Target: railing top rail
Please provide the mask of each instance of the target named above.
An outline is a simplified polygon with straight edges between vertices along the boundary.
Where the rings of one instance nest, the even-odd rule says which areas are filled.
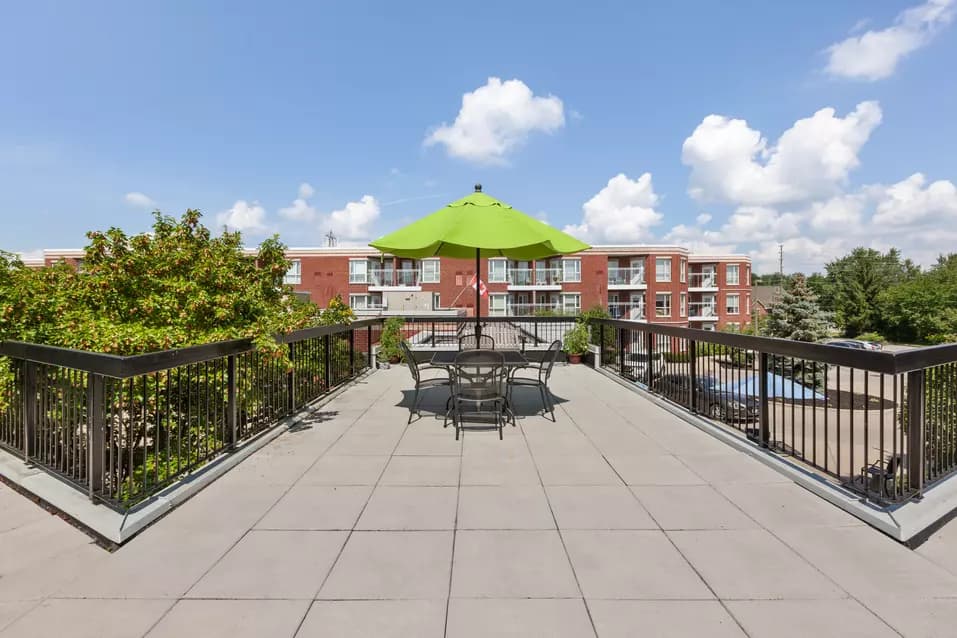
[[[236,339],[161,351],[125,356],[93,352],[40,344],[12,341],[0,341],[0,355],[45,364],[56,365],[115,378],[127,378],[251,351],[254,347],[250,339]],[[291,343],[326,335],[338,334],[381,323],[380,318],[371,318],[350,323],[320,326],[290,332],[276,337],[279,343]]]
[[[857,350],[836,347],[818,343],[799,342],[785,339],[721,332],[619,319],[593,319],[592,321],[614,327],[636,330],[702,342],[758,351],[774,355],[780,355],[886,374],[899,374],[957,361],[957,344],[924,347],[901,352]]]

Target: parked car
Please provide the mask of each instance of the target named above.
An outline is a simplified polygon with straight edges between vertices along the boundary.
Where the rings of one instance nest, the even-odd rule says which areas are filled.
[[[759,403],[755,397],[740,394],[736,395],[730,392],[720,389],[720,382],[715,378],[708,375],[697,376],[696,411],[717,420],[728,422],[751,422],[759,419]],[[692,381],[690,374],[666,374],[655,380],[652,386],[653,390],[677,403],[688,405]]]
[[[836,340],[826,341],[825,344],[828,345],[852,349],[865,350],[882,350],[882,345],[878,343],[855,339],[840,339]]]

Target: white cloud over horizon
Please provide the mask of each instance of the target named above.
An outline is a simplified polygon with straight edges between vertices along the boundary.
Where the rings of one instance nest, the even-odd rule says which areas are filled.
[[[553,133],[565,125],[564,107],[561,99],[553,95],[536,96],[525,83],[517,79],[503,81],[496,77],[490,77],[485,85],[463,95],[461,107],[452,125],[444,123],[433,128],[427,135],[424,141],[425,146],[442,145],[450,156],[481,164],[505,164],[509,153],[523,146],[532,132]]]
[[[141,192],[129,192],[124,195],[124,201],[128,204],[135,207],[145,209],[152,209],[156,208],[157,204],[152,198]]]
[[[833,77],[869,81],[875,81],[889,77],[894,73],[900,61],[909,54],[929,44],[940,30],[952,20],[954,13],[954,0],[928,0],[921,4],[907,9],[898,14],[892,26],[878,30],[869,30],[863,33],[853,35],[827,48],[828,62],[825,71]]]
[[[846,183],[850,172],[859,165],[858,153],[883,118],[878,102],[866,101],[858,104],[855,110],[843,117],[837,116],[835,109],[829,107],[820,109],[810,117],[798,120],[782,134],[776,144],[770,145],[762,133],[749,127],[747,121],[714,114],[706,116],[682,145],[682,162],[691,169],[688,193],[693,199],[704,202],[726,202],[738,205],[771,205],[804,201],[838,193]]]
[[[650,229],[662,221],[663,215],[655,210],[659,197],[654,191],[651,173],[646,172],[634,181],[622,172],[611,178],[599,192],[583,204],[583,217],[580,224],[566,226],[563,231],[593,243],[622,243],[646,241],[650,234]]]
[[[216,218],[218,226],[224,226],[231,231],[254,234],[262,234],[267,230],[265,209],[256,201],[237,200],[230,209],[218,213]]]
[[[347,241],[353,241],[369,239],[373,238],[374,232],[373,227],[380,215],[381,209],[378,201],[372,195],[365,195],[357,201],[348,202],[343,208],[333,211],[328,217],[328,223],[332,231],[340,238]]]

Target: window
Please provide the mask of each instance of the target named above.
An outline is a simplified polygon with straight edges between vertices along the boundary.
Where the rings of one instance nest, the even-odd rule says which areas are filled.
[[[507,294],[489,294],[489,312],[490,316],[505,316],[507,313]],[[504,261],[502,261],[502,262],[504,266]]]
[[[745,279],[746,285],[751,285],[751,276],[750,265],[746,264],[745,267]]]
[[[751,295],[747,293],[746,298],[746,306],[745,313],[747,314],[751,314]]]
[[[739,285],[740,281],[740,266],[737,264],[728,264],[726,267],[726,281],[727,285]]]
[[[727,314],[737,315],[740,311],[740,295],[736,293],[734,294],[728,294],[726,297],[726,310]]]
[[[301,260],[291,260],[290,266],[284,277],[284,284],[301,284]]]
[[[656,267],[656,282],[671,282],[672,268],[672,261],[670,257],[660,257],[655,259]]]
[[[441,308],[441,304],[440,293],[434,292],[432,295],[432,309],[437,310]]]
[[[440,279],[440,261],[437,259],[426,259],[421,262],[421,283],[439,283]]]
[[[685,259],[681,259],[679,264],[680,270],[680,282],[684,284],[687,280],[687,262]]]
[[[488,281],[491,283],[505,283],[507,276],[507,261],[503,259],[490,259],[488,263],[488,272],[489,270]]]
[[[562,262],[562,270],[563,282],[581,282],[581,259],[564,259]]]
[[[364,284],[368,282],[368,261],[364,259],[351,259],[349,262],[349,282],[355,284]]]
[[[561,309],[563,314],[579,314],[581,309],[581,295],[576,293],[577,294],[561,294]],[[576,262],[580,264],[580,260]]]
[[[363,310],[373,307],[372,297],[368,295],[353,294],[349,296],[349,305],[354,310]]]
[[[658,293],[656,295],[655,308],[657,317],[671,317],[671,293]]]
[[[680,293],[679,302],[679,317],[687,317],[687,293]]]

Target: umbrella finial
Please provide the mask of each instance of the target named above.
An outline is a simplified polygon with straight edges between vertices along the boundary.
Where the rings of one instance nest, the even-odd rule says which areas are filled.
[[[474,187],[475,192],[478,193],[482,192],[482,187],[481,183],[476,183]]]

